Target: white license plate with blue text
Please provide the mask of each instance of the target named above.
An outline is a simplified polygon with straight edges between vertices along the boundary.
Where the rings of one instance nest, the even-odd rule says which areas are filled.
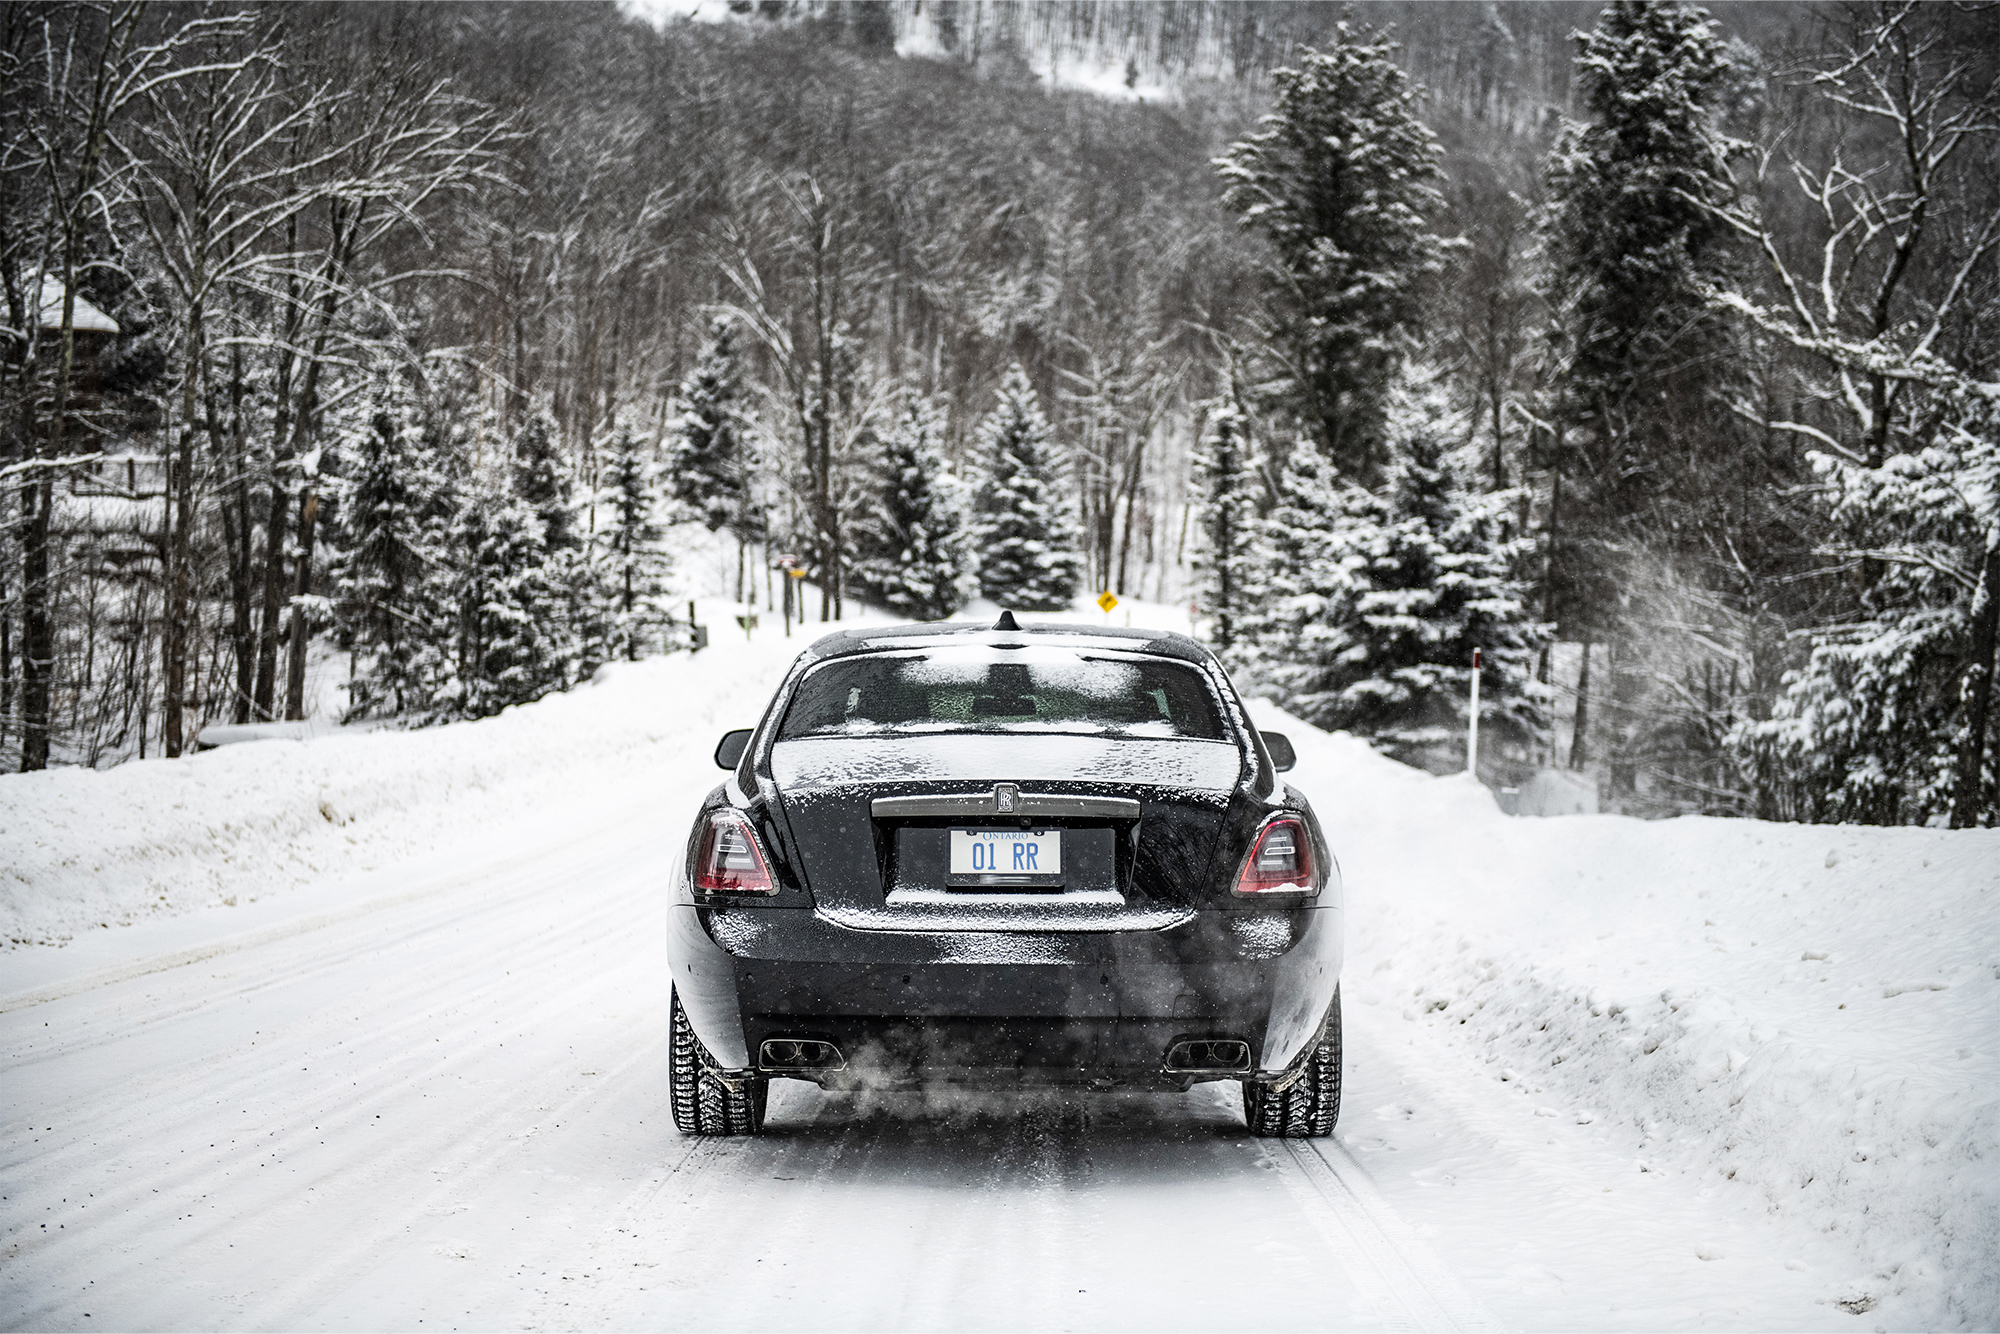
[[[1047,877],[1061,875],[1061,831],[1004,831],[955,829],[950,831],[949,873],[954,876],[1024,876]]]

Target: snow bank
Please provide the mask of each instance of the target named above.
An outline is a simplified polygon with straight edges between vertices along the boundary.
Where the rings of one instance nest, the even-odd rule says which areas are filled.
[[[238,744],[175,760],[139,761],[105,771],[70,768],[0,777],[0,940],[7,947],[64,943],[81,931],[126,924],[165,912],[250,900],[332,876],[373,869],[527,817],[567,811],[580,820],[607,803],[629,804],[662,765],[688,765],[714,774],[711,751],[722,730],[754,723],[784,665],[810,638],[783,639],[772,629],[752,645],[717,628],[717,646],[702,654],[607,666],[591,683],[490,719],[413,732],[384,731]]]
[[[1695,818],[1652,823],[1612,816],[1509,820],[1470,779],[1430,777],[1260,705],[1266,724],[1291,735],[1301,756],[1296,778],[1320,812],[1346,873],[1352,917],[1346,987],[1349,1005],[1378,1001],[1466,1056],[1497,1098],[1521,1098],[1568,1118],[1630,1122],[1641,1148],[1634,1170],[1711,1172],[1761,1191],[1772,1211],[1848,1238],[1865,1263],[1834,1301],[1859,1314],[1895,1295],[1929,1327],[1991,1327],[2000,1315],[2000,832],[1820,827]]]

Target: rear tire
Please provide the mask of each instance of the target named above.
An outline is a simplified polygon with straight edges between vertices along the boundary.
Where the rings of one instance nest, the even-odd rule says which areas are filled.
[[[755,1135],[761,1131],[768,1097],[768,1081],[762,1076],[746,1075],[740,1092],[733,1091],[719,1078],[717,1062],[693,1030],[676,992],[671,997],[670,1072],[670,1104],[676,1129],[685,1135]]]
[[[1304,1074],[1282,1091],[1273,1091],[1270,1085],[1249,1081],[1243,1082],[1244,1115],[1250,1132],[1258,1137],[1313,1138],[1330,1136],[1337,1120],[1340,1100],[1342,1048],[1340,998],[1336,988],[1321,1037],[1305,1058]]]

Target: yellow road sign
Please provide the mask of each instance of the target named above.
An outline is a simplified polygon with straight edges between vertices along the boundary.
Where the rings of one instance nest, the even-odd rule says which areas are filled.
[[[1101,610],[1108,615],[1118,604],[1119,599],[1109,591],[1103,591],[1095,601]]]

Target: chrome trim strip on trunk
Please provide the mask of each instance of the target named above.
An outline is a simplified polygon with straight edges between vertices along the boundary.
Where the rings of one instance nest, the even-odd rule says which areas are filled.
[[[1128,798],[1052,794],[1018,793],[1008,814],[1017,817],[1070,817],[1133,820],[1140,818],[1140,801]],[[995,792],[884,797],[870,801],[871,815],[877,818],[992,816],[1001,814]]]

